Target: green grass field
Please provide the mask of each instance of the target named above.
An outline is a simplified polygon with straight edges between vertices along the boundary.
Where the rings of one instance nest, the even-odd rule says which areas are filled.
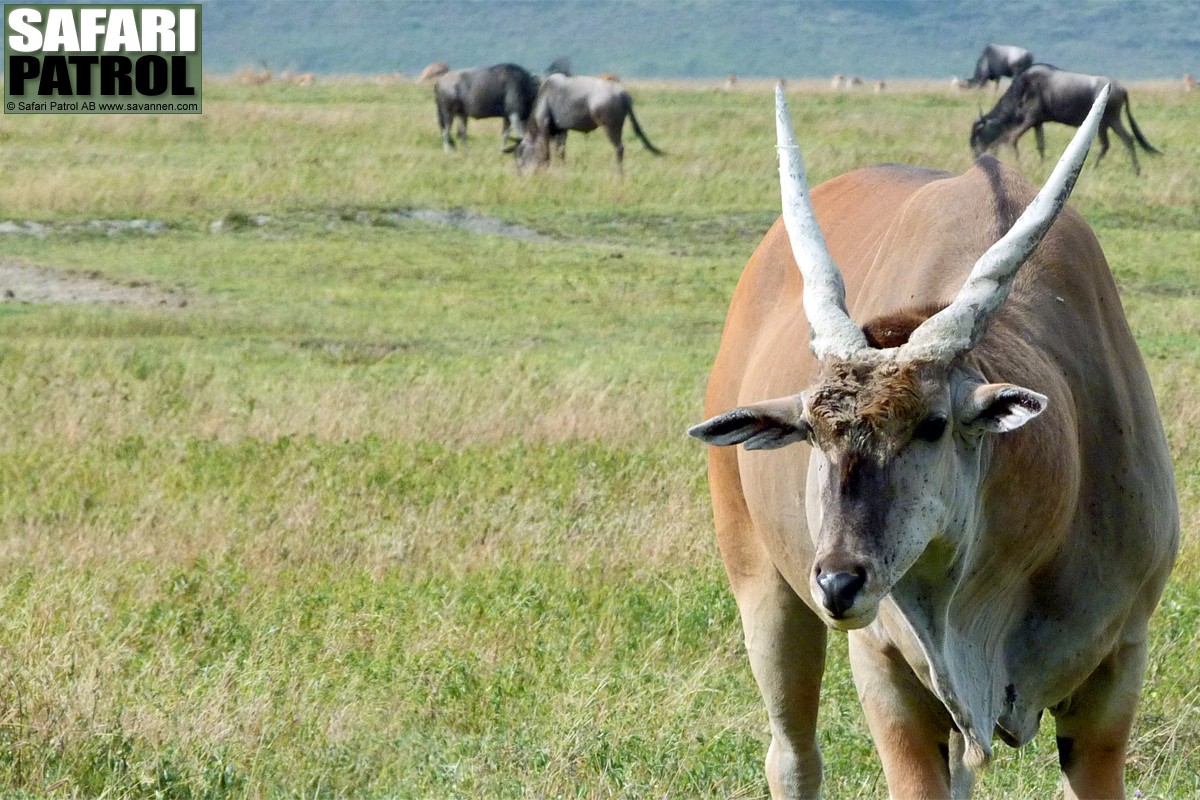
[[[0,220],[41,225],[0,236],[0,267],[37,267],[55,281],[97,280],[160,292],[170,303],[0,303],[0,769],[0,795],[22,797],[763,797],[766,723],[713,537],[701,446],[683,434],[701,415],[701,393],[740,268],[778,212],[772,98],[767,84],[730,93],[679,85],[633,85],[641,125],[668,156],[657,160],[628,140],[624,181],[614,177],[611,149],[600,135],[570,138],[568,165],[525,179],[498,153],[499,121],[474,122],[468,149],[443,155],[429,88],[348,82],[251,87],[209,80],[202,117],[6,116],[0,126]],[[1200,147],[1197,96],[1135,84],[1132,108],[1145,135],[1165,152],[1135,177],[1118,142],[1102,169],[1087,168],[1072,199],[1103,242],[1156,388],[1175,459],[1185,527],[1181,558],[1154,624],[1151,663],[1127,772],[1130,794],[1172,799],[1200,794],[1200,280]],[[914,85],[880,95],[796,86],[789,98],[814,182],[881,160],[963,171],[971,162],[966,136],[982,95]],[[840,636],[834,636],[821,720],[828,798],[884,797],[887,791],[859,709]],[[976,790],[981,798],[1053,797],[1058,781],[1052,724],[1023,752],[1003,748]],[[543,234],[533,241],[419,221],[407,211],[465,209]],[[158,233],[91,226],[92,220],[160,221]],[[1032,181],[1049,174],[1028,138],[1020,163]],[[1048,150],[1057,157],[1071,131],[1048,129]]]

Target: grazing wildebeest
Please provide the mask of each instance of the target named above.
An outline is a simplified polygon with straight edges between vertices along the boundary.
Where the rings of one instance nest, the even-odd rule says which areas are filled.
[[[559,157],[565,160],[565,144],[568,131],[589,132],[602,126],[615,149],[618,172],[622,169],[623,157],[622,131],[626,117],[631,123],[635,134],[649,151],[657,156],[663,153],[647,139],[634,113],[632,98],[619,82],[598,77],[551,74],[544,79],[528,122],[526,137],[514,148],[518,167],[523,173],[546,166],[551,161],[550,146],[552,139]]]
[[[1133,139],[1150,153],[1160,153],[1144,137],[1132,116],[1127,92],[1121,84],[1104,77],[1063,71],[1049,65],[1037,64],[1022,72],[1012,83],[990,112],[980,115],[973,125],[970,136],[970,144],[976,157],[1007,140],[1017,152],[1017,141],[1030,127],[1034,129],[1039,155],[1044,158],[1044,137],[1042,126],[1045,122],[1056,122],[1077,127],[1083,122],[1097,95],[1106,85],[1110,86],[1110,96],[1098,132],[1100,148],[1095,160],[1098,165],[1109,149],[1108,130],[1112,130],[1123,142],[1129,152],[1135,173],[1140,173]],[[1132,137],[1120,119],[1123,108],[1133,133]]]
[[[524,136],[526,123],[538,91],[538,82],[528,71],[515,64],[507,63],[489,67],[448,71],[437,78],[434,85],[438,119],[445,151],[456,146],[450,130],[454,120],[459,119],[458,136],[465,144],[467,135],[467,118],[483,118],[500,117],[504,119],[501,140],[501,147],[510,137],[518,140]]]
[[[968,87],[979,87],[990,81],[995,81],[994,88],[998,88],[1001,77],[1015,77],[1033,64],[1033,57],[1029,50],[1012,45],[988,44],[983,50],[977,62],[974,76],[966,82]]]
[[[1149,380],[1100,245],[1080,214],[1064,206],[1101,117],[1104,93],[1040,192],[989,156],[960,176],[893,164],[854,171],[809,190],[781,92],[776,93],[784,213],[751,258],[734,294],[708,387],[705,421],[689,432],[710,446],[709,477],[718,541],[740,612],[751,667],[767,707],[772,736],[765,767],[774,798],[815,797],[820,792],[821,762],[815,729],[828,628],[847,631],[853,675],[892,798],[969,796],[973,773],[990,759],[994,734],[1014,747],[1030,741],[1046,708],[1056,717],[1059,757],[1067,798],[1121,797],[1125,751],[1147,659],[1147,624],[1173,563],[1179,536],[1178,508],[1167,443]]]

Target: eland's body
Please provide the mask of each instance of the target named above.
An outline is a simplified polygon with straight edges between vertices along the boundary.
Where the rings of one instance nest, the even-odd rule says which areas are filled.
[[[797,150],[783,145],[785,212],[750,259],[734,294],[705,401],[710,419],[690,432],[710,445],[709,478],[720,550],[739,606],[752,669],[766,703],[772,735],[766,773],[775,798],[819,795],[821,768],[815,728],[827,628],[848,630],[854,678],[893,798],[966,796],[975,770],[989,760],[993,735],[1015,746],[1032,739],[1044,709],[1054,713],[1068,798],[1121,796],[1124,753],[1146,661],[1147,624],[1174,560],[1179,527],[1171,464],[1154,397],[1104,256],[1087,223],[1064,204],[1098,120],[1099,106],[1036,201],[1033,187],[989,157],[960,176],[892,165],[859,170],[824,183],[807,196]]]
[[[434,83],[438,122],[445,150],[453,149],[455,142],[451,130],[456,120],[459,140],[467,142],[467,118],[503,118],[501,146],[511,137],[518,140],[524,135],[526,123],[538,90],[538,82],[527,70],[515,64],[499,64],[495,66],[447,71],[440,74]]]

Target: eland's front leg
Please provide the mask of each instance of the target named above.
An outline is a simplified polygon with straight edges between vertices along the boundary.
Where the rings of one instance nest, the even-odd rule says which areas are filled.
[[[1066,800],[1105,800],[1124,797],[1124,770],[1127,744],[1137,707],[1147,656],[1145,642],[1127,645],[1105,659],[1069,701],[1054,709],[1060,765]]]
[[[816,737],[818,702],[824,668],[827,629],[772,566],[768,564],[762,574],[735,582],[735,591],[742,620],[746,645],[753,673],[767,708],[771,737],[766,763],[766,773],[772,797],[778,800],[820,797],[822,764]]]
[[[879,644],[865,632],[856,632],[850,635],[850,657],[855,682],[873,740],[881,760],[890,795],[893,800],[921,799],[925,800],[952,798],[951,743],[950,732],[953,726],[949,715],[938,699],[921,684],[899,652]],[[970,792],[971,778],[956,768],[953,783],[958,788]],[[957,768],[962,768],[961,743],[956,743],[960,752],[954,753]]]

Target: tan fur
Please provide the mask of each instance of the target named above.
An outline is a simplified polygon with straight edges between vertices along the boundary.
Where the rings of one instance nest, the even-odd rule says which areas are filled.
[[[749,404],[804,392],[814,439],[839,451],[830,468],[846,476],[861,464],[873,464],[879,481],[920,477],[894,474],[915,452],[912,433],[928,412],[954,398],[965,380],[1012,383],[1048,397],[1045,411],[1018,431],[989,435],[978,447],[978,486],[966,488],[966,539],[935,540],[880,605],[876,620],[850,634],[855,679],[893,797],[946,797],[952,786],[970,785],[970,770],[988,761],[994,727],[1019,744],[1034,732],[1039,711],[1052,709],[1060,735],[1075,741],[1075,758],[1063,768],[1067,797],[1119,793],[1123,748],[1134,716],[1144,663],[1147,623],[1174,560],[1179,526],[1169,454],[1148,379],[1103,253],[1084,220],[1068,207],[1018,275],[1011,293],[978,345],[950,366],[897,365],[884,359],[818,364],[808,350],[808,326],[801,307],[802,281],[781,222],[772,227],[745,268],[732,301],[705,399],[709,417]],[[865,557],[845,542],[825,542],[809,445],[795,444],[765,453],[718,446],[709,448],[709,474],[718,542],[741,613],[749,657],[769,711],[773,739],[766,768],[773,797],[813,796],[820,781],[815,726],[824,638],[815,634],[823,612],[813,593],[814,563]],[[1013,172],[986,158],[959,177],[892,166],[858,170],[814,188],[813,208],[846,284],[848,309],[875,347],[896,347],[925,318],[952,299],[974,263],[1031,200],[1035,191]],[[958,477],[956,460],[931,462],[940,477],[911,496],[943,493]],[[938,745],[953,739],[962,729],[957,778]],[[873,531],[858,544],[875,546],[886,531]],[[933,629],[920,616],[924,607],[941,622]]]
[[[415,80],[417,83],[421,83],[433,80],[440,76],[449,72],[449,65],[445,62],[434,62],[424,67]]]
[[[911,364],[888,363],[876,368],[853,362],[836,360],[823,365],[811,393],[810,408],[819,441],[841,440],[847,449],[867,454],[881,462],[890,457],[924,415],[925,407],[916,368]]]

